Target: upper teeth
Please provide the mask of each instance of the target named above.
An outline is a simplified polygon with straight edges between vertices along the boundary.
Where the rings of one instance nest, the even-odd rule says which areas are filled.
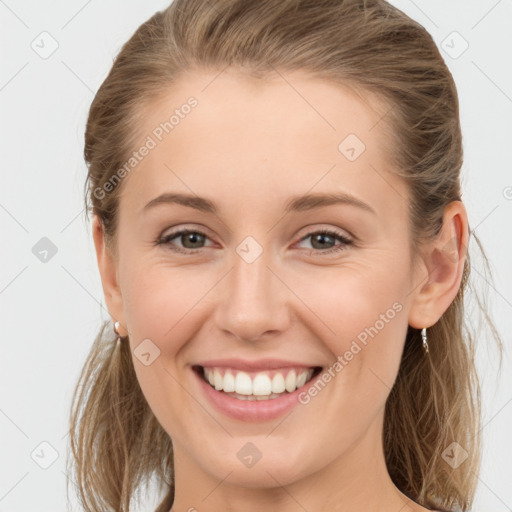
[[[247,372],[232,370],[222,370],[218,368],[204,368],[205,379],[217,390],[221,390],[228,393],[233,392],[244,395],[252,395],[261,396],[270,395],[274,393],[292,392],[304,385],[312,376],[314,369],[297,370],[293,369],[287,371],[272,371],[273,376],[269,376],[269,372],[260,372],[256,373],[251,377]]]

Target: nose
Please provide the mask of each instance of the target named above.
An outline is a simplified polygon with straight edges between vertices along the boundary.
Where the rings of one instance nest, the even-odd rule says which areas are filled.
[[[274,337],[288,328],[290,321],[289,303],[291,292],[268,260],[265,251],[254,261],[249,263],[235,254],[233,267],[221,284],[220,298],[215,311],[215,326],[227,335],[231,335],[242,341],[252,342]]]

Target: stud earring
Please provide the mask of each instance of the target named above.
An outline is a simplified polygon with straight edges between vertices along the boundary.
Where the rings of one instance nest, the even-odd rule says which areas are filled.
[[[423,328],[421,331],[421,335],[423,347],[425,351],[425,353],[428,353],[429,351],[428,341],[427,338],[427,332],[426,328]]]
[[[116,341],[120,342],[126,337],[121,336],[119,332],[120,322],[118,321],[117,320],[114,324],[114,325],[113,329],[116,335],[117,336]]]

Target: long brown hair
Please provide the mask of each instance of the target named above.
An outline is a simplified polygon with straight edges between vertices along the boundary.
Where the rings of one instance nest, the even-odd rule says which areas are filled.
[[[447,203],[461,198],[460,172],[463,159],[457,90],[453,79],[431,36],[422,26],[383,0],[177,0],[142,24],[122,48],[90,108],[85,137],[85,158],[89,168],[84,197],[88,211],[100,217],[108,246],[116,254],[116,230],[121,184],[105,195],[105,186],[128,159],[136,143],[138,115],[150,101],[165,91],[189,68],[221,70],[231,65],[259,77],[276,70],[288,71],[305,70],[314,76],[350,86],[379,98],[389,107],[381,121],[395,141],[389,156],[398,174],[408,183],[410,192],[411,244],[415,247],[438,232]],[[466,260],[462,283],[453,303],[429,332],[429,357],[424,357],[418,330],[409,328],[398,376],[386,403],[383,438],[387,468],[396,486],[408,497],[427,508],[469,510],[473,500],[480,463],[480,389],[475,364],[475,343],[464,321],[464,296],[469,285],[470,261]],[[156,419],[142,393],[135,374],[129,344],[115,343],[110,323],[105,323],[97,336],[78,381],[73,399],[70,427],[72,464],[81,501],[86,511],[127,511],[141,484],[156,478],[163,498],[159,510],[167,512],[174,501],[172,441]],[[455,441],[467,451],[467,459],[455,469],[443,459],[443,452]],[[479,303],[501,351],[501,342],[486,312],[485,304]]]

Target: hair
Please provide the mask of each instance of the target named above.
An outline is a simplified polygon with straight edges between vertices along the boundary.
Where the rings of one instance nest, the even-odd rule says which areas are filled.
[[[229,66],[258,78],[269,76],[276,71],[300,71],[358,90],[364,98],[377,97],[388,108],[380,121],[393,141],[388,155],[394,171],[408,183],[412,248],[417,251],[422,241],[433,239],[439,231],[446,205],[461,198],[460,172],[463,158],[458,99],[455,83],[432,37],[422,26],[383,0],[175,0],[169,7],[148,18],[122,47],[91,105],[86,127],[84,156],[89,168],[84,192],[87,211],[99,217],[108,247],[116,254],[116,230],[122,182],[107,194],[97,194],[130,157],[140,133],[141,111],[166,92],[189,70],[222,70]],[[467,511],[472,505],[480,466],[480,386],[475,364],[475,339],[464,318],[464,297],[469,285],[470,260],[467,256],[457,297],[428,333],[429,353],[424,355],[418,330],[409,327],[397,378],[386,402],[383,437],[386,463],[391,479],[402,493],[426,508]],[[128,343],[114,343],[114,337],[104,332],[111,324],[105,321],[92,347],[74,390],[70,424],[70,442],[79,498],[86,511],[127,511],[141,484],[155,477],[163,496],[158,511],[168,512],[174,499],[173,441],[154,416],[138,384]],[[467,460],[454,470],[443,458],[443,451],[456,441],[468,452]],[[501,351],[501,342],[483,301],[477,298],[480,307]]]

